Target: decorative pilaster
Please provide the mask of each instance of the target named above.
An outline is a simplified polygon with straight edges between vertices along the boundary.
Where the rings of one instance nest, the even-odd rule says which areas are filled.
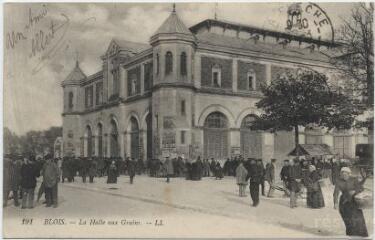
[[[272,80],[271,71],[271,64],[266,64],[266,82],[268,87],[270,85]]]
[[[237,59],[233,59],[232,66],[232,90],[233,92],[237,92],[238,88],[238,61]]]

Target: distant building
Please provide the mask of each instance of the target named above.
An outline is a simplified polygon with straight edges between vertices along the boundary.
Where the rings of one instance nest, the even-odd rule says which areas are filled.
[[[171,14],[150,38],[148,45],[114,38],[101,58],[103,65],[102,69],[93,75],[85,76],[77,61],[75,68],[62,84],[64,92],[63,129],[64,155],[117,157],[154,158],[169,154],[183,155],[191,159],[198,157],[223,159],[236,154],[268,160],[273,157],[282,158],[294,148],[294,132],[281,132],[274,134],[249,130],[251,123],[260,113],[255,104],[262,96],[260,89],[261,84],[270,84],[273,79],[287,70],[303,68],[313,68],[330,76],[334,76],[334,69],[330,64],[326,53],[334,51],[335,43],[219,20],[207,19],[189,28],[182,22],[175,10]],[[314,128],[301,129],[300,143],[324,143],[329,145],[339,154],[354,157],[355,143],[368,142],[365,134],[352,131],[327,133]]]

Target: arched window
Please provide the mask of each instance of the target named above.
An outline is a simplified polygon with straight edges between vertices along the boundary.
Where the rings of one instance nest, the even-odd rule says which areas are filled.
[[[247,115],[242,121],[241,125],[241,129],[250,129],[253,123],[256,119],[256,116],[252,115]]]
[[[73,107],[73,93],[71,92],[69,92],[68,101],[69,99],[68,104],[69,109],[72,109]]]
[[[166,54],[165,59],[165,73],[168,74],[172,73],[173,69],[173,56],[171,52],[169,50]]]
[[[91,157],[93,152],[93,137],[91,128],[88,124],[86,127],[86,148],[87,146],[85,156],[87,157]]]
[[[182,52],[180,58],[180,72],[182,76],[185,76],[187,73],[187,60],[186,53],[184,52]]]
[[[103,135],[102,124],[100,123],[99,122],[97,127],[98,143],[98,156],[101,157],[103,156]]]
[[[227,128],[228,126],[228,121],[226,117],[223,113],[219,112],[214,112],[210,114],[209,115],[206,119],[204,125],[204,127],[209,128]]]
[[[159,58],[159,54],[156,54],[156,74],[159,74],[159,64],[160,66],[159,61],[160,61]]]
[[[115,120],[111,119],[110,126],[111,124],[110,137],[110,156],[113,157],[119,157],[119,148],[118,135],[118,131],[117,124]]]

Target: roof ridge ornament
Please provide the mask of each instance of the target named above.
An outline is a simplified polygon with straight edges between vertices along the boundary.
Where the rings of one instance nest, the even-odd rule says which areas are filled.
[[[76,68],[80,67],[79,66],[79,60],[78,62],[79,53],[77,49],[75,53],[76,57],[75,55],[76,59]]]
[[[218,2],[215,3],[214,16],[214,20],[217,20],[217,12],[218,8],[217,10],[218,6]]]

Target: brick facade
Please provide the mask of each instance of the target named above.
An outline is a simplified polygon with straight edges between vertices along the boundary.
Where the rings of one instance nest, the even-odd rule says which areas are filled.
[[[260,90],[260,86],[263,84],[266,84],[266,67],[264,64],[256,63],[251,63],[242,61],[238,61],[238,90],[241,91],[247,91],[248,89],[248,81],[247,76],[249,71],[254,71],[256,76],[256,90]]]
[[[232,64],[233,60],[229,59],[216,58],[212,57],[202,56],[201,61],[201,82],[202,86],[207,87],[213,87],[212,80],[212,68],[216,66],[218,66],[221,70],[221,88],[231,89],[232,87]]]

